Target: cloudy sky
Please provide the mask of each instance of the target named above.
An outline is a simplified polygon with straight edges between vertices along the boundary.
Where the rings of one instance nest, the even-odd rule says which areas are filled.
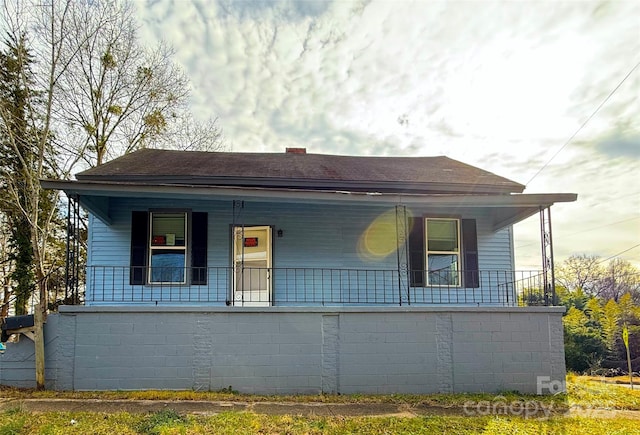
[[[176,50],[176,61],[181,64],[193,83],[193,112],[200,117],[218,116],[228,144],[232,151],[283,152],[286,146],[306,147],[312,153],[392,156],[445,155],[488,170],[527,185],[526,192],[578,192],[578,202],[553,206],[552,213],[556,262],[574,253],[598,255],[604,259],[618,254],[640,267],[640,6],[640,1],[591,2],[529,1],[282,1],[136,0],[143,38],[150,43],[169,42]],[[540,268],[539,223],[536,216],[516,226],[516,261],[521,268]],[[620,83],[624,82],[571,142],[562,147]]]

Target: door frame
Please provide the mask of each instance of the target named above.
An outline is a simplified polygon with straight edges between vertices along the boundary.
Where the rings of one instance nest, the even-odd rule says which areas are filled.
[[[254,302],[244,303],[241,302],[238,306],[274,306],[273,279],[273,226],[269,225],[237,225],[230,224],[230,231],[231,235],[230,240],[230,256],[231,270],[230,289],[230,298],[228,305],[234,306],[236,303],[235,297],[237,281],[236,274],[236,230],[241,229],[243,232],[249,230],[267,230],[268,237],[267,250],[267,280],[268,290],[267,288],[268,297],[267,301]]]

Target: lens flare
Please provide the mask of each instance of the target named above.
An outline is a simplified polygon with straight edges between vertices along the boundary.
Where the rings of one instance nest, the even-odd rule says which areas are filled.
[[[374,219],[360,237],[358,244],[358,253],[361,258],[365,260],[374,261],[381,260],[396,252],[399,246],[403,245],[411,229],[410,227],[411,219],[407,219],[407,224],[403,226],[402,222],[397,214],[396,209],[392,209],[383,213]],[[411,217],[408,211],[407,212],[407,217]]]

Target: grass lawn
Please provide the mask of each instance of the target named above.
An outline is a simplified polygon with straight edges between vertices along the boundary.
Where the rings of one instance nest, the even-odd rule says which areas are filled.
[[[566,398],[567,404],[571,407],[579,407],[585,409],[596,408],[629,410],[640,411],[640,385],[634,385],[634,391],[624,386],[607,382],[603,382],[602,378],[597,378],[582,376],[569,375],[567,378],[567,393]]]
[[[567,417],[563,412],[573,406],[587,411],[592,408],[640,410],[640,390],[633,390],[580,377],[568,376],[568,394],[542,397],[505,393],[499,396],[484,394],[355,396],[305,396],[277,397],[234,394],[229,392],[210,393],[155,391],[133,392],[92,392],[58,393],[3,389],[0,393],[3,397],[26,398],[56,397],[61,398],[146,399],[181,400],[272,401],[352,403],[401,403],[414,406],[427,405],[462,409],[470,404],[535,404],[556,411],[547,418],[525,418],[521,416],[490,415],[486,412],[476,412],[474,416],[455,415],[388,417],[314,417],[265,415],[248,412],[226,412],[211,416],[195,415],[182,415],[170,410],[147,414],[82,412],[32,413],[15,409],[0,413],[0,434],[253,434],[340,434],[351,433],[374,434],[592,434],[640,434],[640,420],[623,418],[578,417]]]
[[[145,415],[124,413],[112,414],[90,413],[29,413],[18,411],[4,412],[0,426],[0,434],[238,434],[341,434],[350,433],[373,434],[491,434],[499,435],[512,434],[640,434],[639,420],[556,417],[545,420],[539,420],[499,416],[469,417],[318,417],[271,416],[242,412],[232,412],[209,416],[184,416],[168,411]]]

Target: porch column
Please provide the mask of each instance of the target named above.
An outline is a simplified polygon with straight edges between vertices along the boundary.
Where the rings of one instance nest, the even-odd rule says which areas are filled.
[[[81,236],[80,229],[81,221],[79,199],[78,195],[68,195],[66,247],[65,270],[65,298],[64,300],[66,304],[79,304],[80,265],[80,254]]]
[[[552,230],[551,221],[550,206],[545,207],[540,207],[540,220],[541,242],[542,261],[543,273],[544,298],[546,306],[555,305],[556,301],[553,251]]]
[[[408,247],[408,219],[406,206],[402,205],[396,205],[396,231],[397,253],[398,286],[399,300],[399,305],[410,304],[409,289],[409,275],[408,266],[409,262]]]

